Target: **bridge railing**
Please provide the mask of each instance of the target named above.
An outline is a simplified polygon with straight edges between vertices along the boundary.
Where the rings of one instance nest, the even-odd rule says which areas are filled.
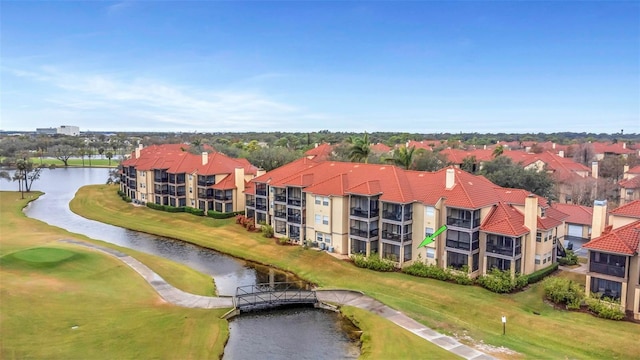
[[[273,307],[282,305],[293,304],[302,304],[306,303],[313,304],[318,302],[315,291],[299,289],[296,283],[267,283],[265,284],[260,284],[238,287],[234,299],[234,304],[236,308],[243,309]]]

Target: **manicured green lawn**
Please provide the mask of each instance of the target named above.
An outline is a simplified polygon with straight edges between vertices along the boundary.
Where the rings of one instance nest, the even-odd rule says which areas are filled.
[[[85,157],[84,161],[81,159],[72,158],[67,160],[68,166],[79,167],[117,167],[119,162],[115,159],[112,158],[111,160],[104,158],[99,158],[93,157],[90,162],[89,159]],[[30,160],[36,165],[54,165],[58,167],[64,167],[64,163],[60,160],[52,158],[46,158],[32,157]]]
[[[346,288],[360,290],[432,328],[450,334],[473,338],[467,342],[481,342],[497,347],[506,347],[532,358],[558,358],[631,359],[640,354],[640,325],[627,322],[618,322],[599,319],[588,314],[555,310],[544,302],[540,284],[535,285],[526,291],[512,295],[498,295],[478,287],[457,285],[434,280],[417,278],[399,273],[379,273],[354,267],[351,263],[338,260],[325,253],[296,247],[275,245],[273,240],[263,238],[259,233],[249,233],[231,220],[217,220],[185,214],[171,214],[142,207],[135,207],[120,200],[116,193],[116,187],[99,185],[81,188],[70,205],[73,211],[89,218],[136,230],[184,240],[221,251],[239,257],[273,265],[296,274],[324,288]],[[502,335],[501,315],[507,317],[507,336]],[[502,352],[494,352],[497,357],[506,357]]]

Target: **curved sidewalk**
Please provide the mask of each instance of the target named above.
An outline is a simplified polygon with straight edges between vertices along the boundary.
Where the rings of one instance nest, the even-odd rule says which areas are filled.
[[[65,239],[60,241],[67,243],[83,246],[95,249],[116,257],[132,268],[137,272],[156,290],[163,300],[169,303],[184,307],[193,308],[211,309],[224,308],[233,308],[233,299],[230,297],[210,297],[191,294],[178,289],[169,284],[160,276],[145,265],[134,258],[128,255],[116,250],[85,242]]]
[[[324,302],[357,307],[383,317],[401,327],[428,341],[465,359],[482,360],[495,358],[461,343],[452,337],[441,334],[425,326],[410,318],[401,312],[394,310],[380,302],[357,291],[347,290],[316,290],[316,294],[319,301]],[[95,249],[116,257],[138,272],[158,293],[165,301],[182,307],[207,309],[224,308],[234,308],[233,299],[229,297],[210,297],[191,294],[178,289],[169,284],[155,272],[131,256],[116,250],[86,242],[66,239],[59,241]]]
[[[315,290],[319,301],[351,306],[366,310],[382,317],[426,340],[465,359],[471,359],[478,360],[495,358],[461,343],[452,337],[441,334],[425,326],[410,318],[401,312],[394,310],[378,301],[367,296],[360,292],[347,290]]]

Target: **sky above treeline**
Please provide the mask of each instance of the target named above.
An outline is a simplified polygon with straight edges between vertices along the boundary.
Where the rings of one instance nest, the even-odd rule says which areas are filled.
[[[640,1],[525,1],[521,2],[349,1],[253,1],[143,1],[139,2],[67,1],[3,1],[0,16],[0,130],[34,131],[36,127],[79,126],[81,131],[169,131],[192,132],[233,131],[391,131],[426,133],[451,132],[549,132],[640,133]]]

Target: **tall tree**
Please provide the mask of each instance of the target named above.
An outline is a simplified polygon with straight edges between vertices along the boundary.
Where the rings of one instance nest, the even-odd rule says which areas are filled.
[[[351,145],[349,151],[349,157],[350,161],[355,162],[361,162],[368,163],[368,159],[371,152],[369,137],[366,131],[362,137],[352,136],[346,141]]]
[[[504,153],[504,149],[503,145],[497,145],[493,151],[492,155],[495,159]]]
[[[63,162],[65,167],[69,166],[68,165],[68,161],[75,153],[75,149],[72,147],[68,145],[57,145],[50,148],[51,154],[53,157]]]
[[[473,156],[468,156],[464,158],[461,167],[462,170],[471,173],[476,173],[476,172],[478,168],[478,162],[476,157],[472,155]]]
[[[105,156],[108,158],[109,162],[109,167],[111,164],[111,160],[113,157],[113,152],[109,151],[107,151]]]
[[[513,163],[511,159],[505,156],[499,156],[492,161],[484,162],[483,167],[480,174],[485,176],[489,180],[498,185],[503,187],[524,189],[548,199],[555,199],[554,188],[555,183],[548,173],[544,170],[539,172],[534,169],[526,170],[519,164]]]
[[[394,150],[392,158],[387,160],[391,162],[395,165],[402,167],[408,170],[413,167],[414,157],[416,150],[415,145],[408,148],[406,146],[402,146]]]

